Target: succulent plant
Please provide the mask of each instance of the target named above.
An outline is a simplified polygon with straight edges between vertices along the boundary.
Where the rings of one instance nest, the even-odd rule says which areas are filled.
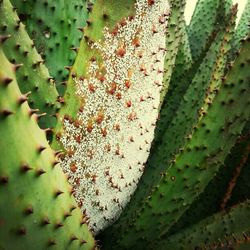
[[[94,1],[76,0],[68,1],[0,0],[0,214],[0,249],[12,250],[19,249],[31,250],[36,249],[165,249],[246,249],[250,247],[249,163],[250,141],[250,92],[250,1],[248,0],[238,25],[236,25],[237,7],[231,0],[199,0],[190,23],[186,24],[184,16],[186,0],[118,0]]]

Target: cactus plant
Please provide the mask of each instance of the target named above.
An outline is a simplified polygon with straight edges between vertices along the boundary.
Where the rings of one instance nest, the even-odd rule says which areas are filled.
[[[45,132],[40,129],[36,122],[37,116],[27,104],[27,95],[22,95],[18,87],[15,74],[16,69],[15,65],[8,62],[3,52],[1,43],[0,52],[0,57],[1,61],[0,70],[0,127],[1,137],[0,146],[1,150],[0,183],[1,204],[0,211],[1,224],[0,229],[0,247],[3,249],[31,249],[35,246],[38,249],[44,249],[49,246],[55,245],[57,249],[62,249],[68,247],[68,249],[90,249],[94,247],[94,241],[84,222],[83,216],[77,207],[71,193],[71,188],[56,159],[55,154],[50,148],[45,136]],[[0,39],[2,42],[8,36],[1,36]]]
[[[76,87],[78,97],[82,103],[80,109],[77,114],[75,122],[66,114],[63,118],[63,129],[60,130],[61,136],[59,140],[63,147],[67,151],[62,160],[62,165],[66,173],[70,176],[69,180],[73,187],[77,201],[87,213],[90,219],[90,225],[97,232],[111,222],[119,215],[121,208],[125,206],[129,196],[134,190],[141,174],[142,174],[153,136],[154,126],[158,113],[165,49],[165,21],[168,15],[168,4],[162,1],[149,8],[148,3],[138,2],[136,6],[135,12],[131,18],[124,18],[116,27],[112,27],[112,19],[109,12],[116,12],[119,6],[119,15],[127,14],[126,4],[110,6],[106,13],[107,17],[103,18],[102,10],[109,6],[109,1],[104,2],[97,0],[89,17],[92,24],[85,29],[90,41],[84,41],[79,50],[80,54],[84,45],[90,46],[91,55],[95,49],[95,58],[82,69],[82,74],[76,69],[78,62],[72,68],[72,79]],[[96,29],[100,29],[100,25],[94,26],[99,22],[104,22],[110,29],[104,31],[103,36],[97,42],[95,37]],[[65,100],[65,106],[62,113],[72,104],[74,95]],[[148,112],[152,113],[149,118],[144,115]],[[79,180],[79,175],[87,177]],[[92,145],[94,140],[99,146]],[[93,104],[100,96],[101,100]]]
[[[66,1],[0,0],[0,216],[0,249],[12,250],[21,249],[31,250],[36,249],[154,249],[248,249],[250,236],[249,194],[249,161],[250,143],[249,132],[250,35],[249,28],[250,4],[248,0],[240,22],[236,27],[237,6],[233,6],[231,0],[199,0],[189,25],[185,24],[184,13],[186,0],[123,0],[92,1],[80,0]]]
[[[236,76],[235,72],[242,66],[248,64],[249,48],[250,41],[247,40],[242,48],[242,52],[235,62],[221,86],[217,89],[218,93],[215,97],[211,104],[206,98],[205,104],[209,103],[208,108],[204,108],[204,112],[200,113],[198,121],[193,127],[193,131],[188,135],[187,140],[182,149],[176,153],[174,160],[167,166],[156,186],[149,191],[148,197],[144,198],[142,202],[132,213],[127,215],[128,219],[121,217],[120,220],[114,228],[113,234],[118,231],[128,237],[118,238],[118,245],[124,246],[128,248],[132,246],[142,246],[157,239],[168,230],[179,217],[188,207],[195,198],[204,188],[216,172],[220,162],[224,162],[225,156],[234,144],[237,137],[240,134],[244,124],[249,116],[249,111],[243,109],[245,105],[249,105],[247,98],[242,99],[242,104],[238,103],[241,93],[248,95],[248,83],[249,75],[247,67],[242,69],[242,74]],[[242,121],[240,127],[236,118],[240,112]],[[166,204],[162,206],[158,206],[159,203]],[[230,113],[225,110],[231,109]],[[227,141],[226,146],[223,140]],[[130,226],[130,230],[125,230]],[[224,145],[222,150],[221,143]]]
[[[229,24],[230,28],[226,33],[223,28],[218,35],[213,45],[207,54],[197,73],[184,96],[174,117],[171,123],[164,134],[161,135],[162,144],[158,142],[152,151],[148,163],[148,167],[145,171],[142,177],[141,186],[136,192],[131,203],[131,211],[134,211],[139,206],[141,201],[145,195],[150,195],[151,190],[161,178],[161,175],[179,149],[184,147],[189,135],[196,124],[198,119],[200,110],[204,109],[203,105],[203,101],[205,98],[205,93],[209,94],[209,90],[212,94],[214,85],[218,84],[218,81],[214,80],[214,76],[218,77],[218,79],[222,76],[226,60],[226,52],[229,48],[228,47],[232,33],[235,13],[233,11]],[[197,95],[192,98],[191,97],[196,90]],[[126,212],[130,213],[130,207],[128,207]],[[161,122],[159,122],[159,128],[161,128]],[[164,116],[162,120],[166,120]],[[216,65],[221,64],[220,67]],[[216,67],[213,66],[215,63]]]
[[[216,214],[206,219],[184,231],[178,234],[172,236],[167,239],[160,242],[160,244],[155,245],[156,249],[187,249],[203,248],[207,247],[211,248],[220,249],[233,247],[234,250],[237,245],[243,245],[245,240],[248,239],[249,228],[250,204],[249,199],[244,202],[239,204],[227,211]]]
[[[55,119],[49,115],[54,115],[59,107],[57,100],[59,96],[55,87],[53,80],[49,74],[48,69],[42,64],[44,63],[41,57],[37,52],[32,41],[29,37],[24,26],[14,11],[11,3],[7,0],[3,0],[0,4],[0,12],[1,20],[0,18],[1,34],[6,35],[12,34],[8,42],[3,45],[3,49],[11,62],[15,63],[18,67],[24,65],[17,72],[17,78],[19,83],[19,87],[23,93],[30,92],[29,103],[33,109],[38,109],[42,114],[45,113],[46,117],[42,117],[40,124],[43,128],[49,128],[55,125]]]
[[[26,25],[28,33],[33,40],[38,51],[44,60],[46,65],[50,70],[51,75],[54,77],[60,94],[63,94],[68,74],[67,68],[73,65],[75,53],[77,52],[82,36],[80,28],[86,25],[86,20],[88,16],[88,13],[91,7],[91,2],[79,0],[67,2],[60,0],[55,3],[52,1],[27,1],[11,0],[12,4],[17,8],[17,12],[22,22]]]

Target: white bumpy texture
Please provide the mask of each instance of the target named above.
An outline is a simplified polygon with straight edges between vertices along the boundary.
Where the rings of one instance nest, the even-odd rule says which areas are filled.
[[[63,159],[61,164],[64,171],[70,176],[69,180],[73,187],[75,196],[78,203],[87,216],[90,228],[96,233],[102,230],[118,218],[122,210],[129,201],[143,172],[153,138],[155,125],[158,115],[158,110],[162,85],[164,66],[164,59],[166,51],[165,38],[167,22],[169,14],[169,3],[165,0],[148,1],[144,0],[137,0],[135,4],[136,13],[133,18],[125,18],[117,27],[115,34],[106,28],[103,29],[104,39],[91,45],[93,49],[98,50],[102,57],[105,71],[104,77],[100,77],[100,68],[95,61],[91,62],[87,79],[75,80],[77,87],[77,94],[85,98],[84,110],[78,112],[77,117],[79,122],[77,126],[64,119],[64,126],[65,134],[61,137],[61,141],[66,150],[74,152]]]

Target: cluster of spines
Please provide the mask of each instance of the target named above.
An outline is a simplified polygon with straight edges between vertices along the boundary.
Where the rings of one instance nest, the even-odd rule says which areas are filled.
[[[237,141],[233,149],[230,153],[218,172],[214,177],[201,195],[193,202],[192,206],[188,209],[174,226],[170,230],[167,234],[169,235],[193,224],[206,217],[226,207],[229,207],[245,200],[250,197],[249,194],[248,182],[246,180],[246,176],[248,176],[249,168],[248,169],[249,162],[248,158],[249,150],[247,146],[249,142],[249,121],[243,130],[242,134]],[[249,1],[245,8],[238,27],[234,31],[232,39],[229,41],[231,45],[229,47],[230,51],[227,60],[232,60],[232,55],[236,56],[241,45],[240,40],[245,38],[249,33],[248,23],[245,18],[249,15]],[[226,66],[226,71],[228,70]]]
[[[215,214],[203,220],[196,224],[194,224],[188,228],[167,238],[164,238],[153,246],[152,249],[174,249],[178,250],[207,249],[246,249],[249,247],[250,235],[250,201],[249,199],[227,210]]]
[[[249,42],[247,39],[239,56],[218,90],[213,102],[208,107],[207,112],[200,114],[201,118],[195,127],[193,132],[189,137],[183,149],[179,152],[167,171],[163,175],[161,180],[148,197],[144,201],[144,205],[129,221],[121,220],[121,224],[114,228],[122,230],[124,239],[119,239],[118,241],[122,247],[129,247],[133,244],[142,246],[144,242],[151,241],[156,238],[165,233],[169,228],[189,206],[195,198],[204,188],[217,170],[219,165],[224,162],[225,157],[229,152],[249,116],[249,111],[243,111],[244,105],[249,105],[246,96],[248,95],[247,82],[248,77],[247,68],[249,61],[247,57],[247,52],[249,49]],[[132,228],[128,232],[126,223],[131,224]],[[221,148],[224,142],[228,142],[226,148]],[[164,223],[159,222],[164,214]],[[233,112],[229,113],[226,111],[229,107]],[[239,76],[237,72],[242,72]],[[151,235],[147,235],[149,231]],[[241,100],[238,99],[241,95]]]
[[[228,208],[246,200],[250,198],[250,191],[248,179],[250,168],[249,170],[250,158],[250,133],[249,120],[245,126],[242,133],[239,137],[233,151],[231,153],[227,158],[225,165],[230,167],[231,171],[230,179],[227,184],[227,188],[220,203],[220,209]],[[226,172],[225,177],[228,173],[225,168],[220,171],[223,173],[223,171]]]
[[[207,98],[206,93],[208,89],[211,91],[210,96],[213,92],[212,85],[221,81],[219,76],[223,76],[225,63],[227,59],[226,54],[234,26],[235,12],[233,11],[232,16],[227,17],[228,22],[225,25],[227,24],[229,28],[227,32],[222,29],[208,53],[200,67],[188,90],[180,104],[178,110],[169,127],[162,136],[162,143],[154,147],[149,158],[147,165],[148,166],[145,170],[140,183],[134,195],[121,220],[130,216],[141,206],[140,202],[145,198],[143,197],[150,195],[151,190],[153,189],[162,178],[164,172],[171,163],[175,161],[176,154],[181,151],[185,144],[188,140],[193,128],[197,124],[199,117],[203,113],[199,111],[202,110],[205,112],[205,106],[203,102]],[[212,98],[208,101],[212,102]],[[192,94],[196,92],[195,96]]]
[[[246,41],[241,54],[236,61],[233,70],[231,70],[225,82],[219,91],[214,101],[210,106],[209,111],[199,123],[189,142],[166,173],[159,185],[145,201],[145,207],[138,213],[134,223],[135,230],[138,231],[137,235],[131,230],[126,234],[130,235],[129,239],[134,238],[138,239],[141,235],[146,240],[151,240],[155,237],[157,238],[166,231],[179,217],[188,207],[195,198],[204,188],[217,170],[218,166],[224,162],[225,157],[229,152],[237,137],[240,133],[246,121],[249,117],[249,111],[243,111],[243,107],[249,106],[247,87],[247,80],[249,76],[246,69],[249,62],[248,54],[250,41]],[[235,73],[241,69],[243,64],[246,70],[239,75]],[[125,242],[121,240],[122,244],[129,246],[129,242]],[[165,215],[164,223],[162,223],[162,215]],[[222,144],[225,148],[220,148]],[[160,201],[162,206],[158,206]],[[134,233],[134,237],[129,233]],[[149,231],[151,235],[147,235]],[[192,179],[187,177],[192,176]],[[230,115],[228,113],[230,108]],[[224,146],[226,141],[226,147]]]
[[[170,52],[166,53],[165,60],[164,68],[165,68],[164,72],[163,87],[161,95],[161,99],[165,95],[164,91],[164,87],[166,91],[167,90],[169,82],[169,78],[173,69],[176,55],[178,50],[179,45],[181,44],[184,38],[182,32],[184,32],[185,26],[184,18],[183,13],[184,15],[185,2],[181,0],[182,1],[170,1],[171,8],[171,12],[167,26],[166,41],[166,46]],[[126,208],[124,211],[125,214],[129,210],[130,204],[133,208],[135,206],[136,208],[137,204],[138,203],[133,200]],[[146,191],[144,188],[138,188],[136,192],[140,192],[144,197]],[[142,178],[141,182],[143,183],[144,181]]]
[[[180,0],[176,1],[172,0],[170,1],[169,2],[171,11],[169,19],[167,26],[166,39],[166,46],[168,49],[168,53],[166,53],[165,57],[164,70],[163,87],[161,91],[161,103],[162,103],[166,94],[168,90],[170,80],[176,64],[176,57],[178,53],[179,49],[180,46],[185,38],[185,31],[184,10],[186,5],[184,0]]]
[[[222,1],[214,0],[197,1],[197,5],[190,24],[187,27],[184,23],[182,43],[179,48],[177,56],[174,70],[171,76],[171,79],[167,95],[164,99],[158,120],[155,140],[155,144],[161,144],[162,134],[169,126],[178,108],[179,104],[193,79],[196,74],[203,59],[206,55],[214,40],[214,39],[221,28],[221,26],[228,13],[230,0]]]
[[[191,52],[193,58],[194,64],[199,64],[203,58],[212,41],[214,40],[214,37],[220,28],[220,24],[223,19],[227,14],[230,8],[232,1],[230,0],[201,0],[197,2],[196,7],[189,25],[188,24],[187,30]]]
[[[79,47],[77,51],[77,55],[75,59],[74,64],[68,68],[70,73],[68,79],[66,88],[64,96],[64,100],[62,108],[60,109],[59,116],[61,119],[57,124],[55,131],[55,137],[52,146],[57,149],[61,148],[56,137],[59,138],[63,131],[62,126],[63,122],[61,122],[64,116],[65,115],[75,121],[76,116],[79,111],[83,110],[84,102],[84,98],[82,98],[76,94],[77,90],[76,83],[74,82],[88,77],[88,69],[90,64],[95,61],[102,67],[102,59],[99,54],[101,54],[95,49],[91,49],[91,45],[99,40],[103,39],[103,28],[107,27],[114,30],[114,35],[116,30],[116,24],[121,20],[121,16],[134,16],[134,6],[135,0],[130,0],[125,2],[120,3],[120,1],[110,2],[109,1],[104,5],[97,11],[93,11],[94,6],[101,5],[97,0],[94,5],[90,4],[88,6],[89,16],[86,22],[86,26],[79,27],[79,31],[81,31],[83,36]],[[120,4],[122,4],[123,9],[120,8]],[[120,13],[121,9],[124,13]],[[92,21],[94,20],[99,20],[96,22]]]
[[[232,41],[232,47],[231,52],[229,58],[229,62],[233,60],[234,60],[237,55],[237,53],[240,48],[240,41],[249,35],[250,16],[250,0],[247,0],[244,10],[240,19],[236,30],[235,31],[234,37]]]
[[[22,21],[26,26],[27,31],[32,39],[34,39],[35,45],[42,57],[45,61],[45,65],[50,69],[50,73],[55,79],[56,85],[61,96],[65,89],[69,74],[69,70],[74,61],[75,57],[77,54],[82,36],[82,32],[78,30],[85,26],[87,17],[92,5],[89,1],[76,0],[68,2],[62,0],[55,2],[50,0],[38,1],[27,0],[21,1],[12,0],[13,5],[17,8],[17,12]]]
[[[192,65],[192,57],[189,44],[186,30],[187,28],[184,22],[181,30],[183,34],[179,45],[174,66],[169,84],[169,87],[166,96],[165,96],[160,110],[159,119],[157,126],[155,138],[154,140],[155,144],[160,143],[161,134],[164,132],[169,124],[171,119],[173,116],[183,95],[189,86],[188,82],[191,82],[192,78],[191,72],[189,72]]]
[[[66,154],[62,161],[64,171],[70,175],[70,181],[74,188],[77,200],[90,216],[90,222],[93,228],[97,231],[114,219],[128,200],[142,174],[153,136],[159,102],[162,77],[163,73],[163,62],[165,51],[165,41],[164,36],[168,14],[168,5],[158,1],[151,5],[144,1],[136,1],[135,15],[122,18],[115,27],[110,28],[110,19],[106,20],[106,24],[110,29],[99,30],[105,36],[97,41],[90,42],[90,37],[87,44],[90,48],[90,53],[95,52],[97,59],[93,57],[85,69],[86,74],[79,77],[75,73],[73,80],[76,87],[76,95],[83,103],[75,120],[67,115],[62,118],[64,129],[59,140],[70,154]],[[100,26],[95,27],[94,23],[104,22],[100,10],[107,7],[108,3],[97,1],[90,16],[94,24],[84,30],[92,37]],[[112,12],[119,6],[111,6],[108,11]],[[145,119],[145,114],[151,114],[150,118]],[[127,12],[125,5],[124,10],[119,7],[121,12]],[[98,146],[92,147],[95,140]],[[119,112],[116,116],[112,116],[115,112]],[[152,19],[152,24],[147,20]],[[86,176],[85,180],[81,176]]]
[[[36,112],[28,107],[27,101],[29,96],[21,94],[15,77],[16,71],[16,66],[7,60],[2,49],[2,44],[7,42],[9,35],[4,36],[0,36],[0,56],[1,60],[0,71],[0,130],[1,136],[0,145],[1,151],[0,174],[0,194],[1,198],[0,215],[0,248],[7,249],[34,249],[45,249],[51,247],[58,249],[93,249],[95,244],[90,232],[89,232],[85,223],[85,219],[81,212],[77,206],[72,195],[70,186],[58,163],[57,156],[58,153],[51,150],[47,141],[44,131],[39,128],[36,121],[37,117]]]
[[[54,116],[60,107],[59,98],[54,82],[44,64],[44,61],[38,53],[34,46],[34,42],[30,39],[25,29],[25,26],[22,24],[9,0],[4,0],[0,2],[0,31],[2,35],[11,34],[11,36],[7,43],[3,44],[3,49],[10,61],[19,67],[22,66],[17,72],[17,78],[19,85],[19,87],[24,94],[30,92],[30,94],[28,102],[31,107],[40,111],[41,117],[39,124],[44,128],[50,128],[55,125],[56,119]]]
[[[249,136],[240,136],[235,145],[226,159],[224,164],[220,168],[219,170],[201,194],[197,198],[189,208],[182,216],[178,221],[169,231],[165,236],[166,238],[173,234],[174,234],[197,223],[203,219],[213,214],[221,211],[239,203],[245,200],[250,198],[249,191],[249,186],[247,180],[246,180],[249,175]]]

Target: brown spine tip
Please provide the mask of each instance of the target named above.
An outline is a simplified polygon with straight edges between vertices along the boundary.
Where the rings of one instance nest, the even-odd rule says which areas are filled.
[[[19,43],[16,43],[14,47],[16,49],[14,50],[19,50],[21,46]],[[14,62],[16,60],[13,60],[13,64]]]
[[[8,35],[0,35],[0,44],[2,44],[8,39],[12,36]]]
[[[74,235],[73,235],[70,237],[70,241],[74,241],[79,239]]]
[[[46,136],[47,136],[53,132],[53,129],[49,128],[43,129],[44,133],[45,131]]]
[[[23,64],[14,64],[13,67],[14,72],[16,72],[19,68],[23,66]]]
[[[64,193],[64,192],[58,189],[58,190],[55,191],[55,196],[57,197],[62,194]]]
[[[31,93],[31,92],[26,93],[28,94],[22,95],[20,96],[18,100],[18,103],[21,104],[22,104],[28,100],[28,95],[32,94]]]
[[[50,77],[47,79],[48,83],[54,83],[54,78]]]
[[[24,173],[30,171],[28,170],[32,170],[32,168],[27,164],[22,164],[21,167],[21,171],[24,172]]]
[[[70,212],[66,212],[65,211],[64,216],[65,219],[71,216],[71,213]]]
[[[29,53],[28,51],[24,51],[23,54],[26,58]]]
[[[78,30],[82,32],[84,32],[84,28],[79,27]]]
[[[103,19],[106,20],[109,18],[108,14],[104,13],[103,15]]]
[[[40,153],[46,149],[46,147],[45,147],[41,145],[40,145],[37,150],[38,152],[39,153]]]
[[[27,215],[29,215],[33,214],[34,211],[32,206],[29,206],[24,209],[24,213]]]
[[[0,184],[7,184],[9,181],[9,177],[5,175],[4,176],[0,176]]]
[[[77,53],[79,50],[79,48],[75,47],[73,47],[70,49]]]
[[[65,102],[64,98],[61,96],[60,95],[57,99],[58,102],[62,104],[66,103]]]
[[[43,174],[47,172],[43,169],[39,168],[36,172],[36,175],[39,176],[43,175]]]
[[[155,2],[155,0],[149,0],[147,1],[149,6],[152,6]]]
[[[72,67],[70,66],[65,66],[64,68],[69,71],[70,71]]]
[[[20,227],[17,231],[18,234],[21,235],[26,235],[27,232],[25,227],[21,226],[23,227]]]
[[[48,242],[48,246],[51,246],[56,245],[56,241],[53,239],[49,239]]]
[[[77,208],[76,206],[72,205],[70,209],[71,212]]]
[[[1,79],[2,83],[6,86],[10,84],[13,80],[13,78],[8,77],[4,77],[6,78]]]
[[[73,186],[72,188],[71,186],[69,192],[71,196],[72,194],[73,196],[74,192]],[[68,176],[67,178],[69,181],[70,177],[70,176]]]
[[[57,229],[63,227],[63,224],[60,222],[59,222],[55,224],[55,228]]]
[[[0,111],[0,115],[1,115],[5,118],[15,113],[7,109],[5,109]]]
[[[92,22],[89,20],[86,21],[86,22],[88,26],[91,26]]]
[[[52,164],[53,168],[54,167],[61,162],[57,161],[56,159]]]
[[[86,224],[86,223],[88,219],[86,216],[82,216],[81,220],[80,221],[80,225],[82,225]],[[85,211],[84,212],[85,214]]]
[[[85,240],[80,240],[80,244],[82,245],[87,243],[87,241]]]
[[[84,38],[87,43],[89,40],[90,40],[88,36],[86,35],[84,35]]]
[[[64,81],[60,82],[60,85],[65,86],[67,86],[67,81]]]
[[[54,152],[54,155],[57,157],[61,155],[62,153],[63,155],[63,150],[58,150]]]
[[[93,8],[93,3],[88,3],[88,4],[87,8],[88,12],[91,12]]]
[[[31,116],[40,110],[38,109],[30,109],[29,112],[30,117]]]
[[[41,225],[44,226],[50,224],[49,218],[48,217],[44,217],[41,222]]]
[[[35,118],[37,122],[41,117],[43,117],[47,115],[47,113],[42,113],[41,114],[37,114],[36,113]]]
[[[124,57],[124,56],[126,52],[125,48],[121,47],[116,51],[116,55],[120,57]]]

